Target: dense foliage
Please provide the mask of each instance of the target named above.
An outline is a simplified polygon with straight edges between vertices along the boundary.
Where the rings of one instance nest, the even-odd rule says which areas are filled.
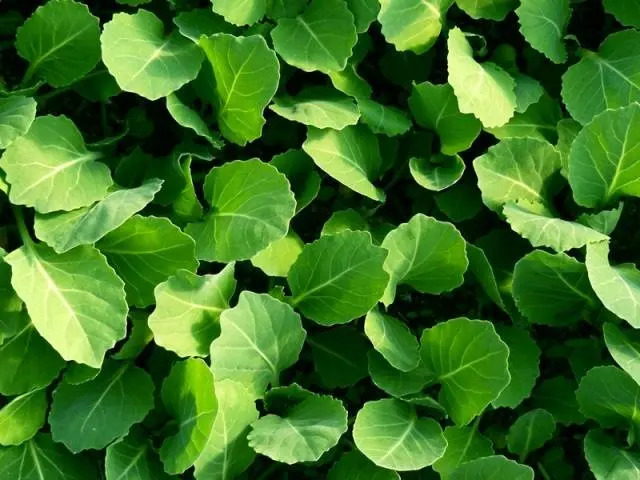
[[[635,265],[640,231],[640,4],[637,0],[95,0],[1,1],[0,11],[0,480],[330,479],[617,480],[640,479],[640,272]]]

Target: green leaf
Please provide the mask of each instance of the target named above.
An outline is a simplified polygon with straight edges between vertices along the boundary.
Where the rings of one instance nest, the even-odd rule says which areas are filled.
[[[0,246],[0,346],[7,339],[17,334],[20,328],[21,323],[21,319],[25,317],[22,313],[23,308],[23,304],[11,285],[11,267],[3,260],[7,253]]]
[[[351,55],[357,40],[357,35],[354,23],[354,17],[343,0],[312,0],[308,7],[294,19],[283,18],[278,21],[277,25],[271,32],[271,36],[275,49],[285,62],[306,72],[317,71],[325,73],[344,70]]]
[[[580,205],[593,208],[610,206],[621,196],[640,196],[640,168],[637,164],[635,151],[640,144],[640,105],[636,103],[617,110],[608,110],[596,116],[577,136],[571,148],[568,166],[569,179],[575,200]]]
[[[472,115],[461,113],[458,107],[458,103],[452,87],[448,84],[436,85],[429,82],[424,82],[412,86],[412,93],[409,99],[409,106],[412,114],[418,125],[436,132],[440,138],[441,152],[446,155],[451,155],[468,149],[481,132],[482,124]]]
[[[554,178],[561,167],[561,161],[559,153],[547,142],[531,138],[513,138],[503,140],[491,148],[483,155],[475,159],[473,163],[474,169],[478,178],[478,185],[482,193],[483,202],[487,207],[496,212],[501,212],[503,206],[508,202],[525,200],[535,203],[550,204],[553,196],[559,188]]]
[[[308,337],[305,342],[311,346],[315,371],[318,373],[323,385],[330,389],[350,387],[368,376],[368,364],[367,355],[371,347],[362,333],[351,326],[339,326]]]
[[[132,360],[136,358],[143,352],[146,347],[153,339],[153,334],[148,326],[148,314],[144,312],[130,311],[129,316],[131,323],[130,333],[126,340],[120,347],[117,352],[112,355],[112,358],[118,360]]]
[[[63,87],[83,77],[95,67],[100,58],[99,36],[100,32],[99,19],[91,13],[86,5],[72,0],[52,0],[39,7],[29,19],[16,32],[16,48],[20,56],[30,63],[23,80],[24,85],[36,74],[44,79],[54,87]]]
[[[112,444],[106,449],[105,468],[106,480],[169,480],[170,478],[164,471],[161,463],[151,444],[145,439],[141,432],[135,431],[124,438],[119,440]]]
[[[508,13],[515,8],[517,4],[517,0],[455,0],[459,8],[461,9],[470,16],[475,19],[483,18],[493,20],[503,20]]]
[[[382,355],[373,349],[368,355],[368,367],[372,382],[379,388],[392,396],[400,398],[420,392],[429,382],[430,373],[421,361],[415,369],[408,372],[403,372],[392,367]]]
[[[535,79],[527,75],[521,74],[516,74],[514,78],[516,82],[515,92],[517,100],[516,111],[518,113],[523,113],[527,111],[531,105],[536,104],[541,98],[545,92],[545,91],[541,84]]]
[[[559,64],[566,62],[568,56],[566,47],[563,42],[571,15],[570,0],[522,0],[520,5],[516,10],[520,26],[520,31],[529,44],[552,61]]]
[[[207,124],[198,113],[181,100],[177,93],[172,93],[165,98],[167,111],[176,122],[183,127],[191,130],[208,141],[215,147],[219,144],[219,139],[212,134]]]
[[[251,25],[261,20],[267,12],[267,6],[268,0],[243,0],[239,2],[236,0],[214,0],[212,4],[213,11],[218,14],[223,16],[227,22],[240,26],[247,25]]]
[[[519,203],[510,202],[504,206],[503,213],[512,229],[528,240],[535,247],[548,247],[560,252],[582,247],[593,242],[601,242],[609,238],[595,230],[578,223],[557,218],[543,207],[538,204],[523,201]]]
[[[162,186],[162,180],[150,179],[138,188],[116,190],[110,193],[102,200],[89,207],[85,207],[68,212],[59,212],[47,214],[36,214],[34,226],[36,237],[45,242],[58,253],[64,253],[80,245],[88,245],[96,242],[112,231],[121,226],[125,221],[148,205]]]
[[[30,243],[9,254],[4,260],[12,267],[12,285],[19,296],[25,303],[34,326],[65,360],[72,360],[94,367],[100,367],[106,352],[125,336],[127,307],[124,296],[123,283],[97,249],[91,246],[83,246],[59,255],[45,245]]]
[[[150,100],[155,100],[167,96],[195,78],[200,70],[204,54],[194,43],[176,31],[166,37],[162,21],[151,12],[141,9],[134,14],[116,13],[111,20],[104,25],[100,40],[102,47],[102,60],[122,90],[134,93]]]
[[[298,309],[308,318],[324,326],[346,323],[367,313],[380,299],[389,280],[388,274],[382,269],[387,253],[385,249],[372,245],[370,233],[347,231],[338,234],[323,236],[311,244],[307,244],[289,272],[287,280],[292,294],[291,304]],[[354,290],[355,285],[359,286]]]
[[[490,480],[494,478],[497,472],[502,476],[511,480],[534,480],[534,471],[531,467],[520,464],[501,455],[496,455],[476,459],[461,465],[448,476],[446,480]]]
[[[333,235],[347,230],[356,231],[370,231],[370,228],[367,222],[361,214],[355,210],[351,209],[346,209],[333,212],[330,218],[324,224],[321,232],[321,236],[326,235]]]
[[[89,449],[103,449],[114,440],[125,435],[134,424],[141,422],[153,407],[154,401],[152,378],[143,370],[127,362],[107,361],[97,377],[79,385],[61,382],[53,393],[53,399],[49,416],[49,422],[54,440],[65,445],[73,453]]]
[[[400,480],[400,476],[397,472],[378,467],[366,457],[358,451],[354,450],[341,456],[328,473],[327,480]]]
[[[257,454],[248,446],[247,436],[249,425],[258,419],[259,414],[256,408],[254,397],[240,384],[230,380],[215,382],[215,389],[218,402],[218,409],[210,436],[200,456],[195,463],[195,478],[199,480],[229,480],[239,475],[248,468]]]
[[[412,126],[411,122],[402,111],[396,108],[387,106],[365,98],[358,98],[358,108],[361,114],[361,122],[366,125],[376,134],[383,134],[389,137],[401,135],[409,131]]]
[[[379,309],[374,307],[366,316],[364,327],[365,333],[377,351],[395,368],[402,371],[407,372],[416,368],[420,361],[419,344],[417,339],[410,330],[408,326],[395,318],[381,313]]]
[[[469,261],[468,271],[473,274],[476,280],[489,299],[490,299],[505,312],[509,313],[509,308],[505,302],[506,296],[504,298],[493,267],[489,261],[484,250],[474,245],[467,242],[466,248]]]
[[[607,242],[587,244],[586,266],[590,283],[597,296],[607,309],[628,322],[635,328],[640,328],[640,273],[633,264],[626,263],[613,266],[609,264],[609,246]]]
[[[435,202],[439,210],[450,219],[455,222],[459,222],[472,219],[481,211],[482,207],[481,193],[476,184],[475,180],[468,176],[462,178],[459,182],[442,192],[438,192],[435,196]]]
[[[556,422],[564,425],[581,424],[586,420],[579,410],[575,395],[575,391],[577,387],[574,381],[562,376],[557,376],[542,381],[536,388],[533,393],[532,400],[533,405],[538,408],[542,408],[550,412],[553,416]]]
[[[36,118],[27,134],[15,140],[6,150],[0,159],[0,166],[6,174],[6,180],[11,186],[9,197],[13,204],[33,207],[40,213],[47,213],[59,210],[71,210],[89,205],[105,197],[109,188],[113,183],[108,167],[104,164],[96,161],[101,155],[87,150],[83,137],[72,121],[63,115],[58,117],[49,115]]]
[[[358,107],[353,99],[333,89],[326,87],[317,87],[304,90],[295,97],[284,96],[274,98],[273,104],[269,108],[284,118],[320,129],[329,128],[336,130],[341,130],[349,125],[355,125],[361,116]]]
[[[462,427],[450,426],[444,429],[444,437],[447,443],[447,447],[444,454],[439,460],[434,463],[433,469],[439,473],[443,479],[462,464],[475,459],[493,455],[494,451],[492,442],[481,434],[478,430],[478,424],[474,422],[474,425],[469,427]]]
[[[384,399],[376,401],[367,402],[358,413],[353,428],[353,436],[355,444],[360,451],[378,466],[392,470],[403,471],[419,470],[430,465],[443,456],[447,443],[440,426],[436,421],[430,418],[422,418],[418,417],[414,407],[395,399]]]
[[[154,291],[156,302],[155,310],[149,315],[148,323],[157,344],[183,357],[208,355],[211,343],[220,333],[219,319],[222,312],[229,307],[229,302],[236,288],[236,282],[234,276],[234,264],[230,263],[219,274],[198,276],[187,270],[179,270],[164,282],[159,284]]]
[[[145,217],[136,214],[115,230],[106,235],[98,242],[97,246],[125,283],[128,303],[142,308],[153,304],[155,287],[166,280],[179,269],[194,271],[199,264],[195,259],[194,241],[166,218]]]
[[[316,197],[320,191],[321,178],[315,170],[313,163],[310,157],[300,150],[290,150],[274,156],[270,163],[286,176],[289,182],[296,199],[296,214],[308,206]]]
[[[0,447],[0,478],[15,480],[85,480],[97,477],[97,473],[90,460],[82,456],[73,455],[63,446],[53,441],[49,434],[42,433],[20,446],[7,448]]]
[[[208,36],[218,33],[228,33],[232,34],[237,33],[237,28],[227,23],[223,17],[215,13],[209,8],[198,8],[192,10],[180,12],[173,18],[173,22],[178,28],[180,33],[184,36],[197,43],[203,35]],[[216,6],[221,4],[221,2],[216,2]]]
[[[378,20],[382,26],[382,32],[387,42],[393,44],[398,51],[411,51],[417,54],[421,54],[427,51],[434,44],[441,32],[445,15],[452,2],[451,0],[380,0],[381,8],[378,16]]]
[[[297,361],[306,336],[299,315],[288,305],[268,295],[242,291],[236,307],[224,311],[220,317],[221,335],[211,343],[211,363],[214,376],[217,382],[227,379],[241,382],[256,399],[262,397],[268,385],[278,386],[281,371],[291,366]]]
[[[409,162],[410,172],[414,180],[421,186],[426,189],[433,191],[441,191],[448,188],[458,182],[464,173],[466,167],[463,161],[458,155],[448,156],[440,154],[436,154],[427,160],[423,158],[412,157]]]
[[[37,432],[44,424],[48,406],[46,390],[35,390],[17,397],[12,400],[0,409],[0,445],[8,446],[21,444],[35,436]]]
[[[543,409],[534,409],[520,416],[511,426],[507,438],[508,449],[511,453],[519,455],[520,461],[523,461],[532,452],[539,449],[546,443],[552,439],[555,432],[556,426],[554,418],[549,412]]]
[[[635,330],[627,329],[623,329],[612,323],[606,323],[603,327],[604,339],[609,352],[617,364],[631,376],[636,382],[640,384],[640,333]]]
[[[640,64],[638,60],[640,53],[640,32],[633,30],[627,30],[614,33],[608,36],[600,46],[598,52],[585,51],[580,61],[568,69],[562,78],[562,97],[567,109],[573,118],[584,125],[588,123],[598,114],[608,109],[616,109],[640,100]]]
[[[556,146],[556,148],[559,152],[562,158],[562,174],[565,178],[568,177],[568,168],[570,152],[571,147],[575,139],[582,128],[582,125],[571,118],[564,118],[558,122],[557,127],[558,140]]]
[[[267,17],[274,20],[278,20],[281,18],[291,18],[297,16],[306,6],[308,0],[267,0]]]
[[[578,217],[577,221],[582,224],[600,232],[606,235],[610,235],[615,229],[621,217],[623,209],[623,202],[620,202],[617,208],[606,210],[593,214],[583,214]]]
[[[456,27],[449,31],[448,44],[448,80],[451,85],[458,100],[460,112],[467,114],[472,114],[481,121],[486,128],[503,126],[514,116],[516,106],[515,81],[509,74],[496,64],[489,62],[481,64],[475,61],[471,46],[465,37],[465,33]]]
[[[79,385],[87,382],[95,378],[100,372],[100,368],[93,368],[83,364],[71,363],[67,368],[65,372],[63,380],[67,383],[74,385]]]
[[[370,86],[359,74],[353,64],[348,63],[345,69],[341,71],[332,71],[328,73],[330,79],[333,86],[338,90],[348,95],[358,98],[365,98],[371,96],[373,92]]]
[[[333,178],[352,190],[374,200],[384,203],[385,197],[384,191],[374,186],[372,182],[378,177],[382,164],[382,160],[377,137],[364,126],[349,126],[339,131],[329,129],[323,130],[309,128],[306,140],[303,144],[303,150],[313,159],[317,166]]]
[[[640,395],[640,386],[626,373],[617,367],[611,366],[600,366],[591,369],[581,380],[576,395],[580,411],[588,418],[595,420],[604,428],[626,428],[630,427],[637,431],[640,426],[640,420],[637,414],[637,400]]]
[[[211,372],[203,360],[190,358],[174,364],[169,375],[164,381],[161,394],[163,403],[169,413],[178,425],[178,432],[164,441],[159,452],[166,472],[173,475],[182,473],[194,464],[204,449],[211,433],[218,408],[218,404],[214,390],[214,379]]]
[[[354,16],[356,29],[358,33],[362,33],[368,30],[370,25],[375,21],[380,8],[380,4],[378,0],[347,0],[347,5]]]
[[[283,238],[287,233],[290,221],[294,215],[296,203],[286,177],[270,165],[255,158],[245,161],[234,161],[212,169],[206,178],[204,188],[206,199],[212,208],[203,222],[190,224],[185,231],[196,240],[196,258],[209,261],[226,262],[251,258],[274,241]]]
[[[36,101],[32,98],[17,95],[5,98],[0,98],[0,149],[5,149],[17,138],[25,134],[29,129],[35,119],[36,113]]]
[[[563,253],[551,254],[541,250],[535,250],[519,260],[515,267],[512,288],[513,296],[520,312],[532,323],[548,325],[558,327],[565,327],[585,319],[591,311],[599,310],[599,303],[589,282],[586,265]]]
[[[199,43],[205,53],[211,67],[215,81],[215,97],[208,100],[215,105],[215,112],[222,135],[230,141],[242,146],[260,137],[265,123],[263,112],[275,94],[280,80],[280,66],[275,53],[268,46],[264,38],[260,36],[237,37],[227,34],[216,34],[209,37],[202,37]]]
[[[640,27],[640,4],[637,0],[603,0],[605,11],[615,16],[617,21],[624,25],[637,28]]]
[[[492,403],[493,408],[505,407],[514,409],[530,396],[540,374],[540,361],[541,351],[528,331],[516,326],[507,326],[499,325],[496,329],[500,337],[507,345],[509,349],[508,367],[511,379],[508,385]]]
[[[251,262],[255,267],[259,268],[266,274],[273,277],[286,277],[290,269],[303,249],[304,243],[291,229],[286,236],[269,244],[266,248],[259,252],[251,258]]]
[[[616,444],[615,440],[601,430],[591,430],[586,435],[584,441],[584,452],[591,471],[597,480],[607,480],[626,479],[630,480],[637,479],[640,471],[640,451],[624,449]]]
[[[421,339],[421,351],[422,359],[432,382],[439,383],[442,387],[440,392],[439,401],[445,408],[456,425],[464,426],[481,413],[492,402],[497,399],[510,382],[508,366],[509,348],[500,338],[490,322],[482,320],[470,320],[466,318],[455,318],[424,330]]]
[[[463,283],[468,263],[466,252],[466,243],[459,232],[451,223],[439,221],[418,213],[405,223],[388,233],[382,244],[389,252],[383,267],[390,274],[390,280],[383,299],[385,306],[394,302],[396,286],[407,284],[421,293],[438,294],[455,289]]]
[[[259,419],[251,425],[252,430],[248,435],[249,445],[258,453],[266,456],[276,461],[288,464],[303,462],[315,462],[327,451],[335,446],[341,437],[347,430],[347,412],[341,401],[330,396],[314,394],[290,408],[282,415],[269,414]]]

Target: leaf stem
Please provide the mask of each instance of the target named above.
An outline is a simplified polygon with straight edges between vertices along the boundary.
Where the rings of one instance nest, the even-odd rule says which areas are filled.
[[[35,70],[36,63],[31,63],[25,73],[21,81],[20,86],[22,87],[26,87],[32,79],[34,74]]]
[[[16,219],[16,224],[18,229],[19,235],[22,241],[24,246],[31,248],[34,244],[33,240],[29,232],[25,222],[22,208],[14,205],[12,205],[12,210]]]

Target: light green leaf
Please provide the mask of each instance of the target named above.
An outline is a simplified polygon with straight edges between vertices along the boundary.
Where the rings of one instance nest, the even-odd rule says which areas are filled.
[[[306,140],[303,144],[303,149],[314,161],[318,167],[339,182],[356,192],[367,197],[381,202],[385,200],[385,193],[371,182],[376,180],[380,172],[382,161],[377,137],[364,126],[349,126],[340,131],[328,129],[324,130],[309,128]]]
[[[390,274],[390,280],[382,301],[387,306],[394,302],[396,286],[406,284],[422,293],[437,294],[455,289],[463,283],[468,263],[466,252],[466,243],[457,229],[451,223],[439,221],[418,213],[405,223],[388,233],[381,245],[389,251],[383,268]]]
[[[33,98],[16,95],[5,98],[0,98],[0,149],[5,149],[17,138],[25,134],[29,129],[35,119],[36,113],[36,103]]]
[[[422,418],[418,417],[414,407],[395,399],[384,399],[376,401],[367,402],[358,413],[353,428],[353,438],[358,449],[374,463],[378,466],[392,470],[403,471],[419,470],[430,465],[443,456],[447,445],[440,426],[436,421],[430,418]]]
[[[443,479],[462,464],[477,458],[485,457],[493,455],[494,451],[492,442],[484,436],[478,430],[478,424],[476,422],[473,426],[463,427],[450,426],[444,429],[444,437],[447,443],[447,447],[444,454],[439,460],[434,463],[433,469],[439,473]]]
[[[376,18],[380,8],[380,4],[378,0],[347,0],[347,5],[354,16],[357,33],[362,33],[368,30],[370,25]]]
[[[398,51],[411,51],[417,54],[425,53],[434,44],[441,32],[445,15],[453,0],[380,0],[381,8],[378,16],[378,20],[382,26],[382,32],[387,42],[393,44]]]
[[[600,46],[598,52],[585,51],[580,61],[569,68],[562,78],[562,97],[567,109],[573,118],[584,125],[588,123],[598,114],[608,109],[616,109],[640,100],[640,32],[633,30],[626,30],[614,33],[608,36]]]
[[[230,263],[219,274],[198,276],[187,270],[180,270],[156,287],[154,292],[156,301],[155,311],[149,316],[148,325],[152,332],[156,344],[176,353],[181,357],[198,356],[208,356],[211,343],[220,333],[219,319],[222,312],[229,307],[229,302],[235,290],[234,264]]]
[[[381,354],[374,350],[369,352],[368,357],[368,368],[371,379],[376,386],[390,395],[399,398],[420,392],[429,382],[430,374],[422,362],[414,369],[408,372],[403,372],[392,367],[384,358]]]
[[[221,134],[230,141],[242,146],[260,137],[265,123],[263,112],[275,94],[280,80],[280,66],[275,53],[268,46],[264,38],[258,35],[253,35],[246,37],[237,37],[227,34],[216,34],[209,37],[202,37],[199,42],[207,57],[215,79],[215,98],[209,99],[214,105]]]
[[[545,92],[537,102],[532,104],[522,113],[517,112],[506,124],[500,127],[485,129],[500,140],[508,138],[534,138],[555,143],[558,137],[558,130],[557,125],[563,115],[559,103]]]
[[[148,412],[153,408],[154,400],[152,379],[145,371],[129,363],[109,360],[105,363],[99,375],[92,380],[78,385],[61,382],[53,393],[53,399],[49,416],[49,422],[54,440],[63,444],[74,453],[84,450],[104,448],[114,440],[125,435],[132,425],[142,421]]]
[[[442,385],[439,400],[457,426],[464,426],[477,416],[492,402],[497,399],[510,382],[508,363],[509,348],[500,338],[490,322],[482,320],[470,320],[466,318],[455,318],[424,330],[421,339],[421,349],[422,359],[431,381]]]
[[[167,110],[171,116],[177,123],[183,127],[191,130],[208,141],[214,147],[218,146],[220,141],[211,132],[207,124],[198,113],[180,99],[180,98],[175,92],[166,97],[165,101]]]
[[[367,376],[368,372],[368,365],[367,354],[371,348],[362,333],[351,326],[340,326],[312,335],[306,339],[306,343],[311,346],[314,368],[321,380],[323,385],[330,389],[350,387]]]
[[[515,267],[512,288],[512,293],[519,310],[530,322],[558,327],[564,327],[575,323],[586,318],[590,312],[599,310],[600,306],[587,277],[587,270],[584,264],[563,253],[551,254],[541,250],[535,250],[519,260]]]
[[[116,190],[110,193],[102,200],[89,207],[85,207],[68,212],[59,212],[42,215],[36,214],[34,226],[36,237],[45,242],[58,253],[64,253],[80,245],[93,244],[110,232],[121,226],[128,219],[147,205],[153,200],[154,196],[161,188],[163,181],[156,179],[150,179],[138,188]]]
[[[338,234],[323,236],[311,244],[307,244],[289,272],[288,281],[292,296],[291,304],[302,312],[308,318],[324,326],[346,323],[367,313],[379,301],[390,278],[383,268],[383,264],[387,255],[387,251],[372,244],[370,233],[347,231]],[[360,286],[354,291],[354,285]]]
[[[492,147],[483,155],[475,159],[473,164],[478,180],[478,185],[482,193],[482,198],[485,205],[495,212],[500,212],[504,204],[511,201],[526,200],[537,203],[550,204],[553,196],[560,186],[553,180],[556,173],[561,167],[561,161],[559,153],[547,142],[531,138],[510,138],[502,141]]]
[[[419,345],[418,341],[406,324],[405,324],[393,317],[383,314],[376,306],[366,315],[364,327],[365,333],[377,351],[381,353],[386,360],[396,369],[406,372],[410,371],[416,368],[420,361]]]
[[[354,17],[343,0],[312,0],[304,12],[293,19],[283,18],[278,21],[277,25],[271,32],[274,48],[287,63],[306,72],[319,71],[325,73],[344,70],[351,55],[357,40],[357,35],[354,23]]]
[[[106,480],[170,480],[170,478],[164,471],[161,463],[150,442],[145,439],[141,431],[136,431],[131,433],[126,437],[115,442],[106,448],[105,468]]]
[[[134,14],[116,13],[110,21],[104,25],[101,39],[103,62],[122,90],[135,93],[150,100],[155,100],[167,96],[195,78],[200,70],[203,58],[202,49],[176,31],[165,37],[163,22],[151,12],[141,9]]]
[[[620,202],[617,208],[606,210],[593,214],[581,214],[577,219],[578,222],[602,233],[605,235],[610,235],[615,229],[621,217],[623,209],[623,202]]]
[[[552,61],[559,64],[566,62],[568,56],[566,47],[563,42],[571,15],[570,0],[521,0],[521,4],[516,10],[520,26],[520,31],[528,43],[535,49],[543,54]]]
[[[42,433],[20,446],[7,448],[0,447],[0,478],[14,480],[86,480],[94,478],[98,475],[90,460],[82,456],[73,455],[62,445],[53,441],[49,434]]]
[[[237,33],[237,28],[227,23],[223,17],[215,13],[209,8],[197,8],[192,10],[180,12],[173,18],[173,22],[178,28],[180,33],[184,36],[197,43],[203,35],[208,36],[218,33],[227,33],[232,34]]]
[[[358,98],[366,98],[371,96],[373,92],[370,86],[358,73],[355,65],[348,63],[345,69],[341,71],[332,71],[328,73],[330,79],[333,86],[338,90],[348,95]]]
[[[330,218],[324,224],[321,232],[321,236],[326,235],[333,235],[347,230],[356,231],[370,231],[370,228],[366,220],[360,213],[353,209],[346,209],[333,212]]]
[[[202,453],[195,463],[195,478],[199,480],[231,480],[242,473],[253,461],[256,455],[254,451],[248,446],[247,436],[249,425],[258,419],[259,414],[256,408],[254,397],[239,383],[229,380],[215,382],[215,389],[218,402],[218,409],[210,436]]]
[[[475,61],[471,46],[465,37],[465,33],[456,27],[449,31],[448,44],[448,80],[452,87],[457,98],[460,111],[467,114],[474,114],[486,128],[503,126],[514,116],[516,106],[515,81],[507,72],[497,65],[490,62],[481,64]]]
[[[44,424],[48,406],[46,390],[41,389],[29,392],[15,398],[0,409],[0,445],[8,446],[15,445],[19,445],[31,439]]]
[[[613,438],[600,430],[591,430],[586,435],[584,441],[584,453],[590,469],[596,480],[616,480],[620,479],[629,480],[637,480],[640,476],[640,453],[637,449],[633,450],[625,449],[617,445]]]
[[[173,475],[182,473],[194,464],[204,449],[211,433],[218,408],[218,404],[214,389],[214,379],[211,372],[203,360],[192,358],[175,363],[169,375],[164,381],[161,394],[163,403],[169,413],[178,425],[178,432],[164,441],[159,452],[166,472]]]
[[[290,221],[294,215],[296,203],[286,177],[273,166],[254,158],[246,161],[234,161],[212,169],[206,178],[204,187],[205,197],[212,209],[203,222],[190,224],[185,231],[196,240],[196,258],[209,261],[226,262],[251,258],[274,241],[283,238],[287,233]]]
[[[527,456],[532,452],[540,448],[546,443],[553,438],[555,432],[556,426],[554,418],[549,412],[543,409],[534,409],[520,416],[511,426],[507,438],[508,449],[511,453],[519,455],[520,461],[524,461]]]
[[[468,149],[481,132],[482,124],[472,115],[461,113],[458,107],[458,102],[450,84],[436,85],[428,82],[424,82],[412,86],[412,93],[409,99],[409,106],[414,118],[420,126],[435,131],[440,138],[441,152],[446,155],[451,155]]]
[[[397,472],[378,467],[361,453],[357,449],[341,456],[328,473],[327,480],[400,480],[400,476]]]
[[[274,156],[270,163],[286,176],[289,182],[296,199],[296,214],[308,206],[317,196],[320,189],[321,179],[315,169],[312,161],[310,157],[300,150],[290,150]]]
[[[517,0],[455,0],[460,9],[476,20],[481,18],[493,20],[503,20],[508,13],[515,8],[517,4]]]
[[[613,203],[621,196],[640,196],[640,167],[637,163],[637,156],[635,152],[640,145],[640,104],[635,103],[617,110],[608,110],[596,116],[577,136],[572,145],[568,165],[568,177],[576,203],[586,207],[604,207]]]
[[[64,367],[65,363],[55,350],[38,334],[27,315],[24,313],[19,317],[18,330],[16,334],[0,344],[0,363],[3,367],[0,371],[0,394],[7,396],[23,394],[49,385]]]
[[[534,471],[531,467],[520,464],[501,455],[495,455],[476,459],[461,465],[448,476],[446,480],[492,480],[497,473],[505,478],[512,480],[534,480]]]
[[[557,376],[542,381],[535,389],[532,396],[532,403],[535,407],[544,409],[550,412],[553,416],[556,422],[564,425],[581,424],[585,422],[584,416],[580,413],[576,399],[575,392],[577,385],[575,381],[562,376]]]
[[[640,28],[640,2],[637,0],[603,0],[605,11],[615,16],[620,23],[626,26]]]
[[[12,267],[12,285],[19,296],[25,303],[34,326],[65,360],[72,360],[94,367],[100,367],[106,352],[125,336],[127,311],[122,282],[98,250],[91,246],[83,246],[59,255],[45,245],[30,243],[10,253],[4,260]]]
[[[276,461],[288,464],[303,462],[315,462],[327,451],[335,446],[341,437],[347,430],[347,412],[341,401],[330,396],[312,394],[311,396],[291,407],[282,415],[269,414],[259,419],[251,425],[252,430],[248,435],[249,445],[258,453],[266,456]]]
[[[629,329],[623,329],[612,323],[606,323],[603,328],[605,342],[609,352],[618,365],[630,375],[636,382],[640,384],[640,332]]]
[[[248,389],[254,398],[261,398],[268,386],[278,384],[281,371],[291,366],[297,361],[306,336],[299,315],[288,305],[268,295],[242,291],[236,307],[224,311],[220,317],[221,335],[211,343],[211,366],[216,382],[228,379],[240,382]]]
[[[412,157],[409,162],[410,172],[414,180],[421,186],[426,189],[433,191],[441,191],[455,184],[463,175],[466,167],[463,161],[458,155],[448,156],[440,154],[432,155],[428,160],[423,158]]]
[[[15,140],[6,150],[0,160],[0,166],[6,174],[6,180],[11,186],[9,197],[13,204],[34,207],[39,213],[47,213],[59,210],[71,210],[89,205],[105,197],[109,188],[113,183],[108,167],[104,164],[96,161],[101,155],[87,150],[83,137],[72,121],[63,115],[58,117],[49,115],[35,119],[27,134]]]
[[[628,263],[611,266],[608,259],[609,253],[609,246],[607,242],[587,244],[586,265],[590,283],[597,296],[607,309],[628,322],[635,328],[640,328],[640,273],[633,264]]]
[[[91,71],[100,59],[99,37],[100,33],[99,19],[91,13],[85,4],[71,0],[51,0],[36,9],[34,13],[16,32],[16,48],[20,56],[29,62],[29,67],[24,77],[23,84],[28,83],[35,73],[43,78],[54,87],[62,87],[79,79]]]
[[[593,242],[601,242],[609,238],[605,235],[579,223],[556,218],[542,206],[526,201],[522,201],[518,203],[509,202],[504,206],[503,213],[512,229],[526,239],[535,247],[548,247],[558,252],[579,248]]]
[[[284,118],[320,129],[329,128],[336,130],[341,130],[349,125],[355,125],[360,117],[358,107],[353,99],[333,89],[326,87],[315,87],[304,90],[295,97],[282,96],[274,98],[273,104],[269,108]]]
[[[597,421],[603,428],[613,428],[618,427],[625,428],[630,426],[637,430],[640,426],[640,420],[637,413],[637,402],[640,395],[640,387],[629,375],[619,368],[614,366],[599,366],[591,369],[581,380],[576,395],[580,411],[586,417]]]
[[[540,374],[540,361],[541,351],[527,330],[514,326],[498,325],[496,329],[502,341],[506,343],[509,349],[509,371],[511,379],[509,384],[492,403],[493,408],[505,407],[514,409],[530,396]]]
[[[128,303],[142,308],[154,303],[154,290],[157,285],[166,280],[179,269],[194,271],[199,264],[195,259],[194,241],[166,218],[145,217],[136,214],[115,230],[106,235],[98,242],[97,246],[125,283]]]
[[[260,268],[266,275],[274,277],[286,277],[290,269],[303,249],[304,243],[291,229],[286,236],[269,244],[266,248],[259,252],[251,258],[251,262],[255,267]]]
[[[384,105],[366,98],[358,98],[358,108],[361,114],[361,122],[366,125],[376,134],[383,134],[390,137],[395,136],[402,135],[408,131],[413,126],[411,122],[402,111],[396,108]]]
[[[251,25],[261,20],[266,13],[268,0],[213,0],[212,5],[213,11],[218,14],[223,16],[227,22],[240,26],[247,25]]]

